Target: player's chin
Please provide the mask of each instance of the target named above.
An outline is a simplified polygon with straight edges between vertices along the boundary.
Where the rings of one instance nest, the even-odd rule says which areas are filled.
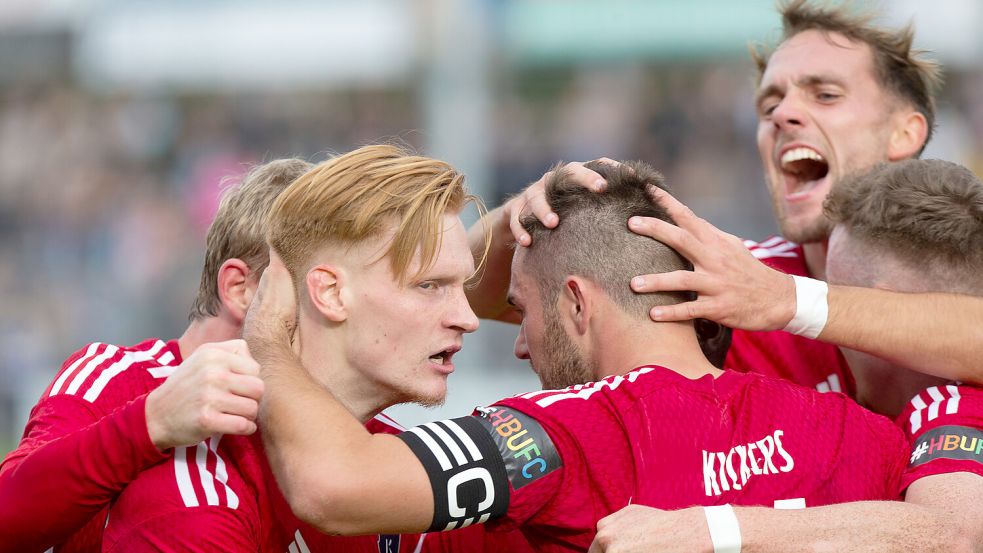
[[[412,402],[427,407],[437,407],[443,405],[447,394],[447,379],[445,375],[441,375],[427,378],[427,382],[418,382],[418,384],[412,392]]]

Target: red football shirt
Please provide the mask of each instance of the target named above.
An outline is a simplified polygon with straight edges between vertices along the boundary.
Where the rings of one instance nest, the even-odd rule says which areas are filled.
[[[435,493],[434,529],[455,528],[496,517],[497,527],[520,528],[537,551],[585,550],[591,544],[598,520],[632,503],[667,509],[724,504],[801,507],[862,500],[897,499],[900,477],[907,457],[904,436],[890,420],[867,411],[842,394],[822,394],[770,377],[726,371],[717,378],[688,379],[666,368],[649,366],[595,383],[560,390],[533,392],[503,400],[473,416],[423,425],[401,435],[428,470]]]
[[[725,363],[725,368],[745,372],[755,372],[784,379],[822,392],[837,391],[855,397],[855,383],[845,360],[836,346],[781,331],[755,332],[734,330],[731,344]],[[802,247],[777,236],[759,243],[744,241],[746,245],[754,256],[770,267],[791,275],[811,277],[808,272]]]
[[[158,452],[146,431],[145,396],[163,382],[181,362],[177,342],[152,339],[127,347],[98,343],[89,344],[68,358],[33,410],[20,445],[0,463],[0,550],[41,552],[52,546],[57,552],[101,551],[109,504],[133,481],[140,481],[124,502],[131,505],[151,474],[167,475],[184,509],[165,512],[166,501],[156,506],[161,516],[134,530],[129,548],[149,548],[159,531],[160,546],[183,551],[205,547],[206,540],[227,530],[221,550],[239,543],[257,544],[264,541],[277,551],[313,550],[385,552],[412,551],[507,551],[501,543],[519,550],[516,537],[485,539],[484,530],[478,528],[436,536],[371,536],[348,538],[326,536],[301,523],[293,515],[272,479],[258,439],[216,436],[200,444],[165,453]],[[196,516],[205,511],[215,533],[193,541],[181,536],[182,529],[199,527]],[[383,414],[365,425],[372,432],[398,433],[403,429]],[[114,533],[130,520],[119,507],[110,521]],[[241,516],[245,512],[269,514],[264,520]],[[237,533],[248,525],[253,533]],[[158,497],[145,497],[153,505]],[[197,509],[186,507],[197,502]]]
[[[906,488],[918,479],[932,475],[959,472],[966,472],[983,476],[983,390],[974,386],[950,384],[930,387],[916,395],[908,404],[897,420],[912,444],[908,467],[902,479],[902,488]]]
[[[98,343],[89,344],[69,357],[33,409],[19,446],[6,457],[0,467],[0,545],[12,551],[42,551],[53,546],[59,552],[98,551],[109,502],[142,470],[166,458],[151,442],[146,428],[145,405],[146,394],[160,384],[180,361],[180,353],[176,343],[152,339],[130,347]]]

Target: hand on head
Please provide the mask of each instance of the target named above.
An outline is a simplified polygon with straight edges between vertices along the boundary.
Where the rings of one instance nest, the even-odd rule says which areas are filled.
[[[697,216],[687,207],[664,191],[653,186],[649,188],[652,199],[666,209],[676,225],[652,218],[634,216],[629,222],[629,228],[635,233],[655,239],[673,248],[693,264],[694,270],[636,276],[631,282],[632,290],[641,293],[672,291],[694,291],[698,296],[696,300],[673,305],[654,307],[651,312],[652,319],[659,322],[689,320],[699,318],[709,319],[733,328],[752,330],[774,330],[784,328],[795,313],[795,287],[791,277],[768,267],[756,259],[739,238],[722,231]]]
[[[555,228],[559,221],[557,214],[551,209],[546,200],[545,183],[553,175],[554,171],[550,171],[507,202],[503,207],[504,215],[508,220],[510,229],[517,243],[522,246],[530,246],[531,238],[522,226],[521,221],[523,217],[532,214],[548,228]],[[570,162],[560,168],[569,172],[574,181],[589,189],[598,192],[603,191],[606,186],[605,180],[596,172],[587,168],[582,162]],[[617,161],[604,157],[595,161],[614,165],[619,165]]]
[[[271,357],[297,353],[298,342],[295,338],[297,323],[297,300],[291,275],[276,252],[270,249],[270,261],[261,278],[254,298],[247,312],[243,327],[243,336],[257,360],[262,364]]]

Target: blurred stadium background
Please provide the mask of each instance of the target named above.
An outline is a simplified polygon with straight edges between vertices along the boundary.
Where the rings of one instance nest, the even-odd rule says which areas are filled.
[[[772,0],[463,0],[257,1],[5,0],[0,6],[0,350],[0,456],[16,445],[30,408],[69,352],[92,340],[129,344],[150,336],[174,338],[183,330],[201,266],[204,236],[222,181],[242,175],[251,164],[293,154],[313,161],[375,141],[397,139],[464,169],[474,190],[492,207],[539,176],[553,161],[607,157],[646,160],[662,170],[677,194],[700,214],[732,233],[759,240],[775,230],[754,143],[753,74],[746,44],[778,39],[779,25]],[[983,168],[983,66],[983,5],[972,0],[894,1],[879,4],[890,24],[915,20],[919,46],[934,51],[947,67],[937,137],[926,154]],[[447,404],[438,413],[404,406],[391,411],[403,423],[468,412],[476,405],[538,386],[533,374],[512,356],[513,327],[485,323],[460,356]]]

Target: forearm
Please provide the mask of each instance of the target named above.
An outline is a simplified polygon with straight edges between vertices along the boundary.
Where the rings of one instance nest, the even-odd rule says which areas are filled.
[[[941,552],[964,551],[958,528],[936,510],[922,506],[900,502],[879,501],[875,502],[859,502],[804,509],[786,510],[752,507],[735,507],[741,530],[744,553],[787,552],[880,552],[914,551],[925,552]]]
[[[824,341],[872,354],[908,368],[944,378],[978,384],[983,383],[983,364],[979,361],[983,339],[983,298],[951,294],[905,294],[874,289],[830,286],[828,295],[829,319],[819,338]]]
[[[40,550],[65,540],[105,507],[144,469],[165,457],[152,444],[147,433],[143,397],[138,399],[82,428],[75,429],[39,446],[21,457],[15,452],[0,469],[0,542],[16,550]],[[38,432],[58,433],[49,428]]]
[[[426,478],[422,468],[402,442],[392,436],[370,434],[331,394],[312,379],[295,358],[282,355],[261,361],[266,388],[260,411],[261,426],[267,453],[280,486],[297,515],[325,532],[343,534],[409,532],[418,532],[427,529],[433,510],[429,487],[413,488],[412,483]],[[427,494],[422,500],[421,491]]]
[[[491,234],[490,245],[480,278],[475,285],[467,290],[468,299],[472,309],[479,318],[511,322],[517,322],[514,311],[507,301],[507,291],[509,286],[512,256],[514,249],[514,239],[502,206],[487,214],[470,228],[468,232],[469,245],[477,263],[485,250],[486,232]]]

